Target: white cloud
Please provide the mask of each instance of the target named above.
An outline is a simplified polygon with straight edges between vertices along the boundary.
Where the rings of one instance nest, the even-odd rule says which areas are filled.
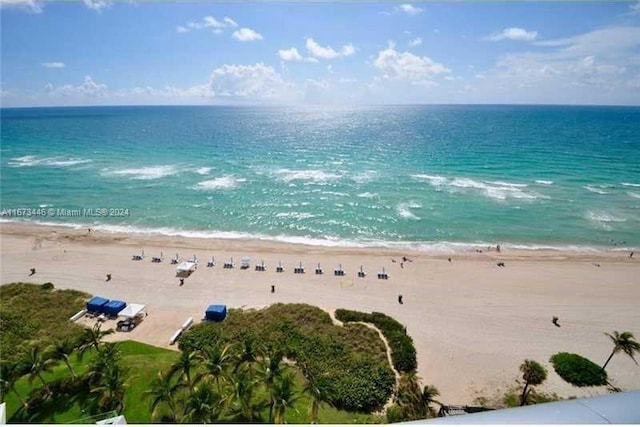
[[[630,5],[629,8],[631,12],[631,14],[639,14],[640,12],[640,0],[639,0],[635,3]]]
[[[395,50],[395,46],[391,41],[387,49],[380,51],[373,63],[374,66],[384,73],[383,77],[387,79],[394,79],[415,82],[425,82],[431,77],[444,73],[448,73],[451,71],[440,63],[434,61],[428,57],[424,56],[420,57],[408,52],[399,52]]]
[[[402,4],[396,9],[401,11],[410,16],[414,16],[419,14],[423,12],[423,9],[418,7],[413,6],[410,4]]]
[[[224,22],[230,26],[236,28],[234,27],[238,27],[238,25],[234,20],[230,18],[225,16],[224,18]]]
[[[84,82],[80,85],[75,86],[71,85],[55,86],[49,83],[44,88],[46,92],[54,97],[73,98],[94,98],[103,97],[108,95],[108,87],[104,84],[100,84],[95,82],[92,77],[87,75],[84,79]]]
[[[285,61],[303,61],[304,59],[299,53],[297,49],[295,47],[291,47],[293,48],[283,50],[279,50],[278,53],[280,58]]]
[[[40,64],[45,68],[56,69],[65,68],[65,63],[63,62],[45,62]]]
[[[333,67],[330,63],[326,68],[328,73],[330,74],[334,74]]]
[[[511,28],[506,28],[500,33],[489,36],[486,39],[493,41],[509,40],[520,41],[532,41],[536,39],[538,35],[537,31],[527,31],[526,29],[514,27],[509,27]]]
[[[35,0],[0,0],[0,7],[5,8],[3,7],[21,9],[31,13],[43,13],[42,2]]]
[[[237,40],[244,42],[262,40],[263,36],[255,31],[249,28],[242,28],[234,32],[233,32],[232,36]]]
[[[213,16],[205,16],[199,21],[192,21],[188,22],[184,25],[180,25],[176,26],[176,32],[181,33],[186,33],[192,30],[212,29],[214,33],[219,34],[225,30],[223,29],[231,27],[234,28],[238,26],[238,25],[234,20],[229,17],[225,16],[221,22]]]
[[[423,42],[422,38],[418,37],[410,41],[409,42],[409,46],[411,46],[412,47],[421,45]]]
[[[287,98],[293,86],[283,80],[273,67],[264,65],[263,63],[257,63],[254,65],[224,65],[213,70],[209,84],[209,88],[211,92],[215,97],[238,98],[256,100],[274,100]]]
[[[111,7],[111,2],[102,0],[84,0],[84,3],[86,7],[99,13],[101,13],[103,9],[106,9]]]
[[[320,45],[311,38],[307,38],[306,42],[306,46],[310,53],[314,56],[318,58],[325,59],[332,59],[349,56],[355,53],[355,49],[352,44],[348,44],[343,46],[340,52],[336,51],[331,46],[324,47]]]

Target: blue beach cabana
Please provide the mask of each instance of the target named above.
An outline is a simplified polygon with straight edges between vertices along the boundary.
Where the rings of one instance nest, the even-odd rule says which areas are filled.
[[[88,312],[95,313],[102,313],[103,311],[104,305],[105,305],[110,302],[108,301],[110,300],[97,296],[96,296],[89,300],[86,304],[86,308]]]
[[[222,321],[226,318],[227,310],[226,305],[215,304],[209,306],[206,310],[205,319],[211,321]]]
[[[112,300],[103,306],[103,311],[106,315],[111,316],[117,316],[119,312],[125,308],[126,306],[126,302],[116,300]]]

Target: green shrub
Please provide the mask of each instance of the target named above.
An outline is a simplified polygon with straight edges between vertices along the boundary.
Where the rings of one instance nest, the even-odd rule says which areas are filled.
[[[53,283],[49,282],[47,282],[41,285],[41,287],[42,290],[53,290],[54,288],[54,287]]]
[[[376,331],[363,325],[353,324],[340,327],[334,325],[328,313],[318,308],[304,304],[275,304],[261,310],[246,310],[230,309],[226,321],[219,323],[204,322],[189,329],[179,340],[179,348],[185,351],[193,351],[214,343],[221,346],[241,344],[247,336],[253,338],[254,350],[272,352],[281,349],[287,358],[297,362],[306,377],[311,379],[336,408],[362,412],[370,412],[383,406],[392,393],[395,378],[388,364],[385,348]]]
[[[599,386],[607,384],[607,374],[598,365],[587,359],[579,355],[571,353],[561,352],[552,356],[550,360],[557,374],[566,381],[578,387],[591,386]]]
[[[373,324],[380,329],[387,340],[391,349],[391,354],[394,366],[399,372],[414,372],[417,368],[416,351],[411,337],[405,334],[405,327],[396,320],[382,313],[374,312],[370,314],[351,310],[338,309],[335,313],[337,319],[343,322],[363,322]]]

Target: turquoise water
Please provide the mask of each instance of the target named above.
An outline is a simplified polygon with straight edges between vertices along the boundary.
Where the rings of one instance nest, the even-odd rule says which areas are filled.
[[[533,248],[640,248],[640,108],[616,107],[477,106],[390,106],[351,109],[219,107],[126,107],[1,109],[1,207],[7,219],[94,227],[105,230],[236,238],[248,237],[326,245],[363,246],[410,246],[420,249],[463,250],[487,244]],[[43,214],[37,210],[118,208],[114,216]],[[29,218],[10,210],[19,207],[35,209]]]

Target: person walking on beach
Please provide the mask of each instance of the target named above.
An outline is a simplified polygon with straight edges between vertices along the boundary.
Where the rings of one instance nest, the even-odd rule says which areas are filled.
[[[109,282],[111,280],[112,276],[109,272],[107,275],[106,273],[106,281]]]
[[[403,296],[404,295],[400,294],[398,296],[398,303],[402,305],[403,303]]]
[[[180,286],[183,286],[184,284],[184,278],[181,278],[180,281]]]
[[[35,268],[31,268],[30,271],[29,277],[30,276],[32,276],[36,274],[36,270]]]
[[[275,293],[275,285],[271,285],[271,293]]]
[[[558,324],[558,320],[559,320],[557,316],[553,316],[552,318],[552,322],[556,327],[560,327],[559,322]]]

